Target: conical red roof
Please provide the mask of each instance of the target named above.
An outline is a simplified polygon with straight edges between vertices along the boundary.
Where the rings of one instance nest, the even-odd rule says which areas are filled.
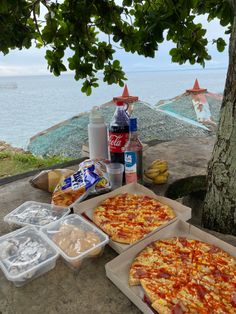
[[[122,97],[129,97],[129,93],[127,85],[125,83],[125,86],[123,92]]]
[[[204,88],[200,88],[199,84],[197,79],[196,78],[194,85],[192,89],[187,89],[186,92],[193,93],[200,93],[205,92],[208,90]]]
[[[129,93],[127,85],[125,83],[125,85],[122,96],[118,96],[113,98],[113,101],[122,101],[127,103],[131,103],[139,100],[138,96],[130,96]]]

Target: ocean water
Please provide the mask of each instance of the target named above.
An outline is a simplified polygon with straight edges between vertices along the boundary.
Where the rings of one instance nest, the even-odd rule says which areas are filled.
[[[73,75],[64,75],[58,78],[50,75],[46,76],[0,77],[0,139],[18,147],[26,148],[29,142],[30,137],[58,123],[82,112],[89,110],[94,106],[100,105],[109,101],[115,96],[121,95],[123,91],[121,87],[114,85],[109,86],[100,81],[100,87],[94,90],[91,96],[88,97],[81,92],[81,83],[77,82],[73,79]],[[223,93],[226,75],[226,69],[209,69],[207,70],[192,70],[170,71],[148,72],[137,72],[127,73],[127,83],[130,95],[139,96],[139,99],[153,105],[162,99],[168,99],[183,93],[187,89],[192,87],[197,77],[201,87],[207,88],[210,92]]]

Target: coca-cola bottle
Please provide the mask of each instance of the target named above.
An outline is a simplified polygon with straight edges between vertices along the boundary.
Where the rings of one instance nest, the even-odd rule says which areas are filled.
[[[124,102],[122,101],[117,101],[116,104],[116,110],[111,121],[109,128],[109,147],[110,159],[113,164],[115,162],[124,164],[124,147],[129,137],[129,117],[124,107]]]

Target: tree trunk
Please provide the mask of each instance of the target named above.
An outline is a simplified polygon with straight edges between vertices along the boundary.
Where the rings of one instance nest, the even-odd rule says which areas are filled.
[[[232,32],[230,37],[229,52],[229,63],[225,88],[220,114],[220,119],[217,134],[217,139],[213,151],[212,158],[208,166],[208,180],[207,192],[203,212],[202,223],[204,227],[223,233],[226,233],[236,235],[236,17],[232,27]]]

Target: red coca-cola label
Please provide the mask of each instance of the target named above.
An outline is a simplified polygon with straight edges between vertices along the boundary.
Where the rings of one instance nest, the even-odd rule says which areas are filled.
[[[128,133],[119,133],[109,132],[109,151],[113,153],[121,153],[123,152],[123,148],[125,145],[128,139]]]

